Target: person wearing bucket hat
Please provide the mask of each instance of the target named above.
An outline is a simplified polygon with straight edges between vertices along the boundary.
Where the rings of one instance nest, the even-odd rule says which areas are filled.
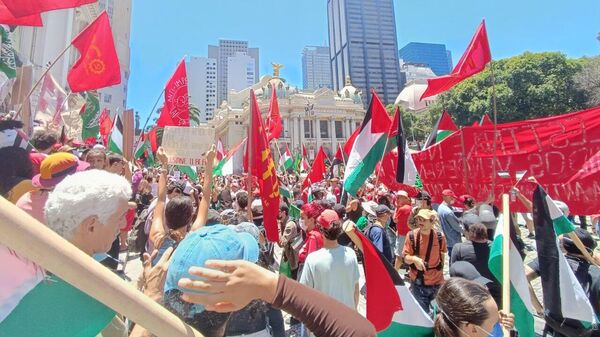
[[[55,188],[54,187],[68,176],[77,172],[86,170],[89,166],[89,164],[80,160],[73,154],[63,152],[49,155],[43,160],[40,166],[40,173],[34,176],[32,180],[32,186],[37,189],[26,193],[17,201],[16,205],[23,210],[42,223],[45,223],[44,214],[44,207],[51,191]]]
[[[182,300],[183,289],[178,285],[179,280],[184,278],[194,280],[202,280],[189,272],[191,267],[203,267],[208,260],[245,260],[256,264],[259,257],[259,248],[256,239],[250,234],[246,232],[236,232],[227,225],[216,225],[203,227],[191,233],[181,241],[172,256],[165,282],[163,299],[165,307],[174,313],[206,336],[225,336],[225,332],[230,313],[220,313],[207,311],[203,305],[187,303]]]

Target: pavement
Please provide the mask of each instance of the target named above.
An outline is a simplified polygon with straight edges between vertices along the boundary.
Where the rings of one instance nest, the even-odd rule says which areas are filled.
[[[137,279],[141,274],[143,269],[139,254],[129,254],[128,260],[125,266],[125,274],[129,281],[135,285],[137,285]],[[527,255],[525,259],[525,265],[537,257],[535,239],[526,238],[529,233],[524,224],[524,220],[519,216],[518,221],[520,226],[522,238],[526,246],[526,251]],[[540,278],[538,278],[531,282],[534,290],[539,301],[543,304],[543,298]],[[535,333],[541,336],[544,326],[544,321],[542,317],[534,316],[535,320]],[[366,302],[364,297],[361,293],[358,310],[362,315],[366,315]],[[362,289],[365,283],[364,272],[363,268],[359,268],[360,274],[360,278],[359,283]],[[281,251],[276,245],[275,254],[275,260],[280,262]],[[444,270],[445,278],[449,278],[448,264],[446,263]],[[284,319],[286,322],[286,330],[289,330],[288,320],[289,316],[288,314],[284,313]],[[123,262],[126,258],[128,253],[120,253],[120,260]],[[290,331],[290,335],[295,335],[295,332]],[[598,241],[598,238],[595,234],[594,236]],[[278,270],[277,266],[275,266],[275,270]],[[403,275],[402,270],[400,275]]]

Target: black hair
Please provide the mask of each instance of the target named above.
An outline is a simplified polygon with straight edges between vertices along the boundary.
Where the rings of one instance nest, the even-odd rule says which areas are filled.
[[[29,153],[25,149],[18,147],[5,147],[0,149],[0,169],[0,194],[7,197],[7,193],[17,184],[23,180],[33,178],[33,165],[29,157]]]
[[[320,227],[320,230],[324,237],[329,240],[337,240],[342,233],[342,226],[340,221],[333,221],[327,229]]]
[[[236,200],[238,205],[240,209],[244,209],[248,207],[248,194],[244,192],[238,192],[240,193],[236,194]]]
[[[174,230],[190,225],[192,221],[193,211],[193,206],[191,198],[184,196],[177,196],[171,199],[170,199],[166,206],[165,211],[165,218],[168,228]]]

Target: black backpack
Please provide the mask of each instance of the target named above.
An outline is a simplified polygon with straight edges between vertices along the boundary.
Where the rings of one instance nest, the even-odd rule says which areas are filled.
[[[129,251],[135,253],[139,253],[141,257],[146,251],[146,244],[148,240],[149,235],[145,233],[145,224],[150,214],[149,208],[146,208],[139,213],[134,222],[132,229],[129,234],[128,240],[129,244]]]

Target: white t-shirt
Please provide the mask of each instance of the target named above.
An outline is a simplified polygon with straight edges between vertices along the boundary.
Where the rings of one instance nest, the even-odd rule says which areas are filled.
[[[317,290],[329,296],[354,309],[357,307],[354,299],[355,289],[360,277],[357,259],[355,252],[349,248],[341,245],[333,249],[323,248],[309,254],[306,259],[300,279],[300,283]]]

